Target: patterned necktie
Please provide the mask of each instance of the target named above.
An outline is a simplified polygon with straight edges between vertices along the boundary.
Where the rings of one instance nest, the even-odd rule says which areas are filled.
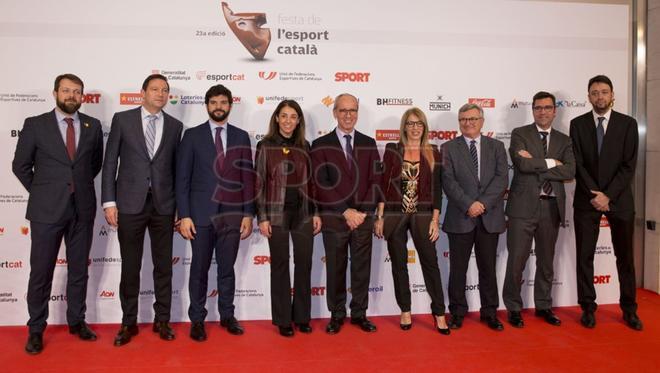
[[[475,171],[476,171],[477,175],[479,175],[479,164],[478,153],[476,147],[476,140],[471,140],[470,142],[470,146],[469,148],[473,163]]]
[[[148,122],[147,127],[145,135],[145,139],[149,156],[151,158],[153,158],[155,148],[156,128],[156,123],[157,115],[147,115]]]
[[[544,131],[540,131],[542,132],[539,132],[542,137],[542,142],[544,153],[544,157],[547,157],[548,147],[548,142],[547,137],[549,133]],[[541,188],[546,195],[551,195],[553,190],[549,180],[545,180],[543,183]]]
[[[73,161],[75,157],[76,152],[75,131],[73,124],[73,118],[63,118],[67,124],[66,137],[66,148],[69,158]]]
[[[221,138],[221,133],[223,129],[223,127],[216,127],[215,136],[215,143],[217,156],[216,161],[216,168],[218,171],[222,170],[223,162],[224,164],[225,154],[224,149]]]
[[[606,118],[604,117],[598,117],[597,132],[597,143],[598,153],[600,154],[605,133],[603,123]]]
[[[353,160],[353,149],[351,143],[351,135],[343,135],[346,140],[345,150],[346,154],[347,161],[349,172],[352,168]]]

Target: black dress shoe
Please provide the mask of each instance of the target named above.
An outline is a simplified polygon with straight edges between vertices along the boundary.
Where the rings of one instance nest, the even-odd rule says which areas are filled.
[[[343,319],[337,318],[331,318],[330,321],[326,327],[326,333],[331,334],[336,334],[340,331],[343,324]]]
[[[240,335],[244,334],[244,330],[240,325],[238,321],[233,315],[230,319],[221,320],[220,325],[225,328],[226,328],[229,333],[233,335]]]
[[[152,331],[158,333],[161,339],[165,340],[170,341],[175,339],[175,335],[173,330],[167,321],[154,321]]]
[[[519,311],[510,311],[508,314],[508,322],[514,327],[519,328],[523,328],[524,326],[524,322]]]
[[[363,317],[355,318],[351,318],[351,324],[356,325],[358,325],[363,331],[368,332],[375,332],[377,329],[375,325],[364,316]]]
[[[69,333],[76,335],[82,340],[87,341],[94,341],[98,338],[94,331],[91,330],[86,322],[83,321],[78,324],[69,326]]]
[[[122,325],[114,340],[114,346],[121,346],[129,343],[132,337],[138,334],[139,331],[137,325]]]
[[[461,328],[463,324],[464,316],[458,315],[453,315],[452,314],[451,319],[448,325],[450,329],[459,329]]]
[[[480,320],[486,322],[487,326],[491,329],[497,331],[502,331],[504,328],[502,323],[498,320],[496,316],[482,316],[481,315]]]
[[[583,326],[587,328],[594,328],[596,324],[596,321],[595,316],[593,311],[583,311],[580,321]]]
[[[643,325],[636,313],[626,313],[623,318],[627,325],[628,326],[633,329],[637,331],[641,331],[643,329]]]
[[[204,322],[200,321],[197,322],[193,322],[191,326],[190,333],[190,337],[194,340],[200,342],[207,340],[207,336],[204,325]]]
[[[278,326],[279,332],[280,335],[286,337],[293,337],[294,335],[294,331],[293,327],[289,326]]]
[[[308,334],[312,332],[312,328],[309,323],[296,323],[296,326],[301,333],[303,333]]]
[[[30,354],[34,355],[40,353],[43,349],[43,333],[30,333],[25,347],[25,351]]]
[[[561,324],[561,320],[553,313],[551,309],[539,310],[537,310],[539,309],[535,310],[535,316],[542,317],[543,317],[546,322],[554,326],[560,326]]]

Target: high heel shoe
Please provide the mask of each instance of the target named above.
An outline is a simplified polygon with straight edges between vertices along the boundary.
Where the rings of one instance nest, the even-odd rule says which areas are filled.
[[[444,319],[444,315],[440,316],[433,315],[434,324],[438,332],[443,335],[450,335],[451,332],[448,326],[444,328],[440,328],[438,324],[438,317],[443,317]]]
[[[400,328],[405,331],[410,330],[412,326],[412,321],[409,323],[405,324],[402,322],[400,322]],[[402,312],[402,317],[405,313],[406,314],[410,315],[410,312]],[[411,320],[411,315],[410,318]]]

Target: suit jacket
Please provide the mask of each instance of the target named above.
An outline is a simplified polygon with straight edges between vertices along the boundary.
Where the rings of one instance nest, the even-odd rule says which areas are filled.
[[[551,129],[549,147],[545,156],[542,141],[535,123],[516,128],[512,132],[509,151],[514,167],[514,173],[506,208],[506,216],[518,218],[530,218],[537,209],[538,201],[542,186],[546,180],[550,181],[554,193],[557,199],[561,224],[564,225],[565,219],[565,193],[564,182],[573,179],[575,174],[575,161],[570,138],[562,132]],[[548,169],[544,158],[551,158],[561,161],[562,165]],[[517,153],[521,150],[525,150],[531,154],[533,158],[524,158]]]
[[[133,109],[116,113],[113,117],[109,137],[107,142],[102,177],[102,202],[116,201],[119,212],[127,214],[136,214],[142,212],[150,187],[152,193],[153,203],[157,212],[162,215],[172,215],[175,211],[175,202],[174,185],[176,154],[182,131],[182,123],[163,111],[163,132],[160,144],[154,154],[153,159],[149,158],[142,125],[141,107]]]
[[[71,192],[71,183],[74,187],[74,198],[77,216],[79,220],[93,221],[96,213],[96,198],[94,184],[94,179],[101,169],[103,153],[103,135],[99,120],[79,112],[80,132],[74,160],[70,160],[58,126],[55,110],[26,119],[18,141],[11,169],[29,193],[26,218],[31,221],[52,224],[57,222],[65,212]]]
[[[239,227],[242,218],[254,216],[254,175],[251,145],[248,132],[227,123],[227,142],[224,161],[221,170],[216,170],[216,160],[217,154],[213,135],[208,121],[186,130],[180,145],[177,163],[176,195],[179,218],[190,217],[198,226],[223,225]]]
[[[481,216],[484,227],[489,233],[500,233],[506,230],[503,205],[503,196],[508,184],[508,167],[506,151],[502,142],[485,136],[481,136],[480,149],[480,179],[476,173],[468,147],[463,136],[460,136],[443,144],[441,148],[442,160],[442,183],[448,202],[442,228],[446,233],[469,233],[476,227],[476,218],[470,218],[466,213],[473,202],[478,201],[484,204],[486,211]]]
[[[342,145],[337,137],[335,130],[315,140],[312,145],[311,155],[314,173],[313,177],[316,185],[316,198],[320,212],[324,220],[323,227],[331,229],[345,231],[349,229],[342,214],[347,208],[353,208],[359,211],[372,214],[375,209],[380,197],[379,191],[381,171],[380,157],[374,139],[361,133],[356,129],[353,150],[353,164],[350,170]]]
[[[638,147],[638,132],[636,119],[612,110],[604,138],[600,155],[597,150],[596,125],[591,111],[572,119],[570,126],[570,133],[576,160],[576,188],[574,200],[574,208],[579,209],[593,210],[590,200],[594,197],[590,190],[601,191],[610,198],[610,211],[634,211],[634,203],[631,185],[635,172]]]

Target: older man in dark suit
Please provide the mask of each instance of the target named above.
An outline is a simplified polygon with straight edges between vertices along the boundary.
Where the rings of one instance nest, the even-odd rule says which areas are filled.
[[[576,188],[574,202],[574,219],[576,240],[578,301],[583,311],[580,323],[587,328],[595,328],[596,294],[593,281],[594,275],[594,255],[600,228],[600,219],[604,214],[609,222],[620,285],[620,305],[625,323],[634,330],[642,330],[643,326],[637,314],[636,285],[633,251],[634,212],[634,202],[631,184],[635,174],[638,146],[638,131],[636,119],[612,110],[614,102],[613,86],[611,80],[602,74],[591,78],[588,84],[588,97],[593,110],[571,120],[570,132],[576,159]]]
[[[532,107],[534,123],[513,129],[509,151],[514,167],[514,174],[505,212],[509,218],[507,236],[508,259],[502,298],[508,311],[508,320],[511,325],[519,328],[525,326],[520,312],[523,306],[521,294],[522,274],[530,254],[533,241],[535,246],[536,270],[534,285],[534,294],[535,314],[552,325],[559,326],[562,322],[552,311],[552,285],[554,273],[553,266],[555,247],[560,225],[564,227],[565,215],[565,197],[564,182],[573,179],[575,172],[575,163],[570,138],[561,132],[551,128],[556,114],[556,98],[548,92],[539,92],[533,96]]]
[[[503,330],[503,326],[496,316],[499,300],[496,275],[496,256],[499,234],[505,230],[505,222],[503,206],[503,196],[508,183],[508,166],[505,148],[501,141],[481,135],[484,119],[482,107],[472,104],[465,104],[459,110],[458,121],[462,135],[444,144],[441,151],[443,159],[442,170],[442,185],[448,199],[442,230],[448,234],[450,250],[449,307],[452,317],[449,328],[457,329],[461,327],[468,308],[465,293],[466,275],[473,245],[479,274],[479,288],[481,304],[481,319],[493,330]]]
[[[62,74],[55,79],[53,94],[57,107],[52,111],[26,119],[18,141],[12,166],[14,173],[29,193],[26,217],[30,222],[31,230],[30,274],[27,293],[29,337],[25,349],[30,354],[40,353],[43,348],[43,333],[47,325],[48,307],[56,259],[63,237],[66,245],[67,269],[67,321],[70,333],[78,335],[81,340],[96,341],[96,335],[85,322],[86,300],[88,273],[88,259],[93,237],[93,226],[96,210],[96,196],[94,188],[94,179],[101,169],[103,153],[103,136],[99,121],[78,111],[81,105],[84,85],[80,78],[72,74]]]
[[[118,228],[118,236],[122,261],[120,289],[120,298],[123,314],[122,325],[114,341],[115,346],[126,345],[138,332],[137,321],[140,274],[145,233],[148,228],[151,241],[151,254],[154,267],[155,315],[153,329],[164,340],[173,340],[175,336],[169,324],[172,292],[172,265],[173,229],[175,209],[174,178],[176,154],[182,131],[182,123],[163,111],[169,97],[169,85],[164,75],[154,74],[146,78],[142,87],[143,102],[141,107],[117,113],[113,117],[104,160],[102,179],[102,201],[106,219],[109,224]]]
[[[333,114],[338,123],[336,129],[314,141],[311,152],[313,171],[317,188],[317,198],[321,212],[323,239],[326,256],[327,282],[326,301],[332,317],[326,328],[327,334],[335,334],[339,332],[346,316],[346,272],[350,247],[351,299],[351,323],[357,325],[366,332],[375,332],[377,327],[366,318],[371,262],[373,216],[378,200],[376,189],[380,182],[380,158],[374,139],[355,130],[359,107],[357,98],[349,94],[341,94],[335,100]]]

